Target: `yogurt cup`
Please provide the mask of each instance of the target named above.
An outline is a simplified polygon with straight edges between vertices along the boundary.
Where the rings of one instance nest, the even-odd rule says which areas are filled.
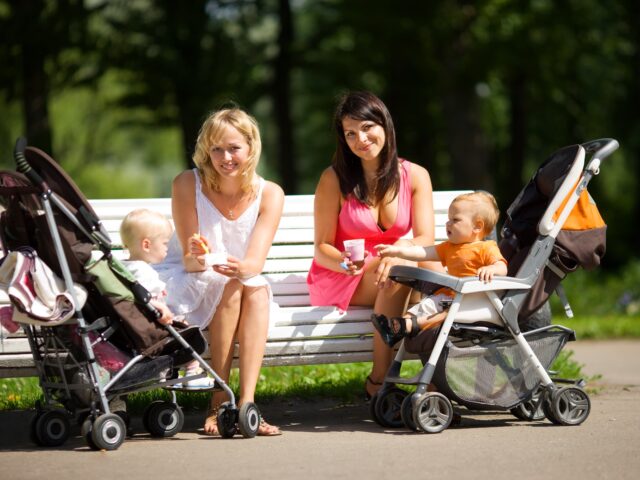
[[[365,249],[365,243],[364,239],[353,239],[349,240],[344,240],[343,244],[346,252],[350,254],[349,258],[357,267],[361,267],[364,263]]]
[[[205,254],[204,258],[205,262],[205,265],[209,266],[226,264],[228,259],[227,252],[222,251],[218,252],[209,253]]]

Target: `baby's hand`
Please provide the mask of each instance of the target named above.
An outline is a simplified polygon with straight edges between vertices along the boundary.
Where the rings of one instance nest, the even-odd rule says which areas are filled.
[[[397,255],[398,251],[398,248],[392,245],[383,244],[379,244],[374,247],[380,257],[384,257],[393,256]]]
[[[479,268],[478,271],[478,275],[479,279],[485,283],[489,283],[493,279],[495,272],[495,270],[492,265],[489,266],[484,266]]]
[[[173,321],[173,315],[169,308],[163,302],[151,299],[150,304],[160,311],[161,316],[156,321],[162,325],[170,325]]]

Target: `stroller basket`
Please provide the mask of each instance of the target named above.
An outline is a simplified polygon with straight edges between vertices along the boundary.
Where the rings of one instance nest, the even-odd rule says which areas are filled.
[[[505,336],[498,339],[487,340],[471,346],[459,346],[449,341],[443,352],[443,356],[436,370],[434,380],[439,390],[462,405],[472,408],[486,408],[492,406],[503,408],[510,408],[529,398],[540,382],[532,361],[524,357],[514,338]],[[558,326],[550,326],[528,332],[524,335],[544,368],[549,368],[566,343],[574,337],[574,331]]]

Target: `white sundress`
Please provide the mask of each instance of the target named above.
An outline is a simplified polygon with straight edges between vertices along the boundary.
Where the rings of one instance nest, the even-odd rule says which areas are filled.
[[[195,325],[204,330],[210,322],[220,301],[225,285],[231,279],[216,272],[210,268],[202,272],[186,272],[182,261],[183,255],[182,247],[174,231],[168,246],[168,253],[164,261],[154,266],[165,283],[167,292],[166,303],[175,315],[185,315],[189,324]],[[265,180],[260,177],[257,197],[237,219],[230,220],[223,216],[210,200],[203,194],[201,182],[197,169],[193,169],[195,180],[195,192],[196,208],[200,234],[207,238],[213,252],[224,250],[234,257],[242,259],[246,256],[249,240],[257,219]],[[260,275],[240,280],[244,285],[252,287],[267,286],[272,309],[275,305],[272,300],[271,289],[266,279]]]

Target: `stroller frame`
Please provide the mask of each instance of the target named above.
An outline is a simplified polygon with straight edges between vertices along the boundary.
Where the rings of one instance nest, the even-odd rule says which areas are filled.
[[[459,278],[413,266],[393,266],[390,272],[390,279],[428,294],[444,286],[454,291],[455,295],[428,359],[422,357],[423,369],[412,378],[401,377],[400,370],[406,354],[404,341],[400,346],[388,371],[381,389],[371,400],[370,411],[374,420],[383,427],[399,427],[403,425],[414,431],[438,433],[449,427],[454,420],[454,411],[450,398],[442,393],[428,391],[428,386],[443,368],[443,353],[446,347],[458,342],[469,345],[481,339],[510,338],[517,344],[518,355],[532,366],[532,370],[539,383],[520,404],[505,406],[520,419],[539,420],[545,417],[555,424],[577,425],[585,421],[590,412],[590,401],[582,380],[554,379],[558,383],[569,383],[573,385],[558,387],[526,338],[536,334],[557,333],[562,337],[552,360],[568,340],[576,339],[574,332],[562,326],[552,325],[523,333],[518,323],[518,315],[522,305],[533,284],[546,266],[557,236],[583,191],[593,176],[598,175],[601,161],[618,148],[618,141],[611,139],[601,139],[582,144],[574,163],[550,202],[538,225],[538,235],[515,277],[496,277],[489,283],[483,283],[475,277]],[[455,321],[464,299],[470,295],[484,295],[498,317],[479,325],[462,323]],[[471,409],[502,408],[493,404],[466,403],[455,397],[457,402]],[[416,391],[409,395],[395,384],[416,385]],[[586,153],[593,154],[586,167],[584,167]],[[554,215],[561,206],[561,211],[554,221]]]
[[[115,450],[122,444],[127,434],[129,417],[125,413],[112,413],[109,402],[120,395],[160,388],[170,391],[171,401],[155,401],[144,412],[144,424],[152,435],[158,437],[170,437],[181,431],[185,417],[177,403],[176,391],[191,391],[176,384],[211,375],[215,381],[214,387],[197,391],[224,390],[230,400],[221,405],[217,413],[219,431],[223,438],[233,437],[238,430],[245,438],[253,438],[257,433],[261,419],[259,409],[253,402],[247,402],[238,410],[233,390],[227,384],[171,324],[164,326],[171,336],[189,356],[198,362],[205,372],[177,378],[160,378],[148,380],[134,388],[118,387],[118,382],[147,356],[138,353],[105,383],[101,382],[99,369],[90,333],[106,326],[100,317],[90,325],[86,320],[74,287],[74,282],[55,219],[53,207],[57,208],[104,256],[111,256],[111,241],[101,222],[91,212],[79,211],[79,215],[91,228],[82,224],[30,164],[25,156],[26,140],[22,138],[17,141],[14,153],[17,168],[37,189],[60,268],[66,290],[71,295],[75,308],[75,314],[65,322],[50,326],[37,322],[21,324],[27,336],[43,393],[44,405],[38,402],[36,414],[31,423],[31,439],[40,446],[57,446],[63,444],[70,435],[70,414],[87,414],[80,432],[92,449]],[[84,359],[77,360],[57,336],[57,327],[76,324]],[[71,366],[64,363],[71,356],[72,367],[86,367],[89,382],[79,385],[68,382],[64,371]],[[85,390],[91,388],[93,396],[88,409],[76,409],[72,391]],[[152,318],[159,318],[160,313],[148,302],[150,295],[139,303]],[[105,339],[110,335],[98,334]],[[57,407],[61,402],[65,409]]]

